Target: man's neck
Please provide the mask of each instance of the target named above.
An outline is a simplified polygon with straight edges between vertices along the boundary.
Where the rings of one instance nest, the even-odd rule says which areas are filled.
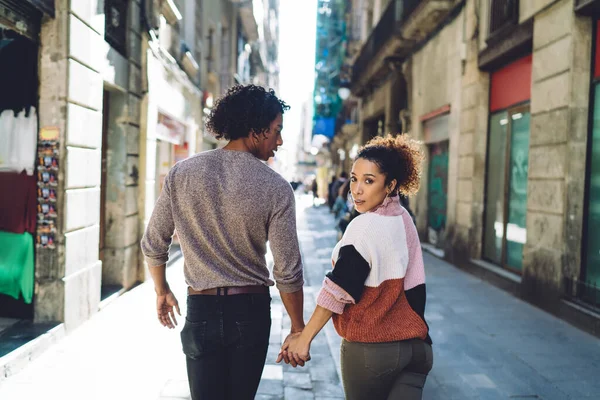
[[[251,152],[250,149],[246,143],[245,138],[239,138],[241,139],[231,140],[225,147],[224,145],[224,149],[229,150]]]

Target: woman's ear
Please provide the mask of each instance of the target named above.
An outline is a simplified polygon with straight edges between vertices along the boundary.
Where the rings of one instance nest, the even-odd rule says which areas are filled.
[[[398,187],[397,186],[397,181],[398,180],[394,179],[389,183],[388,187],[389,189],[389,193],[392,194],[396,192],[397,192]]]

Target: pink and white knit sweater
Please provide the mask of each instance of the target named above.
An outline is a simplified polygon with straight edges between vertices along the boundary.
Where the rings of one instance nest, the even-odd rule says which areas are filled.
[[[332,256],[333,269],[326,277],[317,300],[317,304],[334,312],[333,321],[338,334],[350,341],[372,343],[397,341],[418,338],[431,342],[424,316],[426,298],[424,265],[420,243],[416,229],[408,212],[400,205],[398,197],[387,198],[381,206],[354,219],[348,226],[341,241],[335,246]]]

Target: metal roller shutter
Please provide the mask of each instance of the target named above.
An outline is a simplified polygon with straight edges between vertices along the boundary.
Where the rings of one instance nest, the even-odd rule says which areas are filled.
[[[5,27],[13,30],[24,36],[36,41],[38,40],[38,38],[42,13],[32,5],[21,0],[0,0],[0,27]]]

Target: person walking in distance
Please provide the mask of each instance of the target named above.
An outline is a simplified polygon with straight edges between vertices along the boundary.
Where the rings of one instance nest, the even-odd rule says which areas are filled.
[[[265,255],[268,240],[274,258],[273,277],[291,321],[291,333],[300,332],[304,327],[303,312],[303,270],[296,231],[295,200],[291,186],[285,179],[265,164],[282,143],[283,114],[290,106],[277,98],[274,92],[254,85],[233,87],[217,101],[208,118],[207,127],[218,138],[230,141],[224,148],[201,153],[179,162],[169,171],[140,245],[156,287],[158,322],[171,329],[176,325],[175,311],[179,312],[178,303],[167,282],[165,266],[173,232],[177,231],[184,257],[184,275],[188,288],[186,320],[181,335],[192,399],[254,399],[265,363],[271,326],[269,287],[275,283],[270,280]],[[295,360],[286,360],[297,366]]]
[[[344,388],[347,400],[363,400],[392,399],[415,400],[422,398],[422,389],[434,362],[428,326],[424,317],[426,294],[424,264],[418,235],[410,215],[400,204],[399,194],[410,195],[418,190],[423,156],[420,143],[402,135],[375,138],[365,145],[359,152],[352,168],[350,189],[357,211],[362,213],[351,221],[339,243],[334,247],[332,259],[334,269],[327,274],[317,300],[317,307],[302,333],[285,341],[277,362],[286,356],[296,360],[308,360],[311,341],[332,316],[336,330],[343,338],[341,348],[341,367]]]

